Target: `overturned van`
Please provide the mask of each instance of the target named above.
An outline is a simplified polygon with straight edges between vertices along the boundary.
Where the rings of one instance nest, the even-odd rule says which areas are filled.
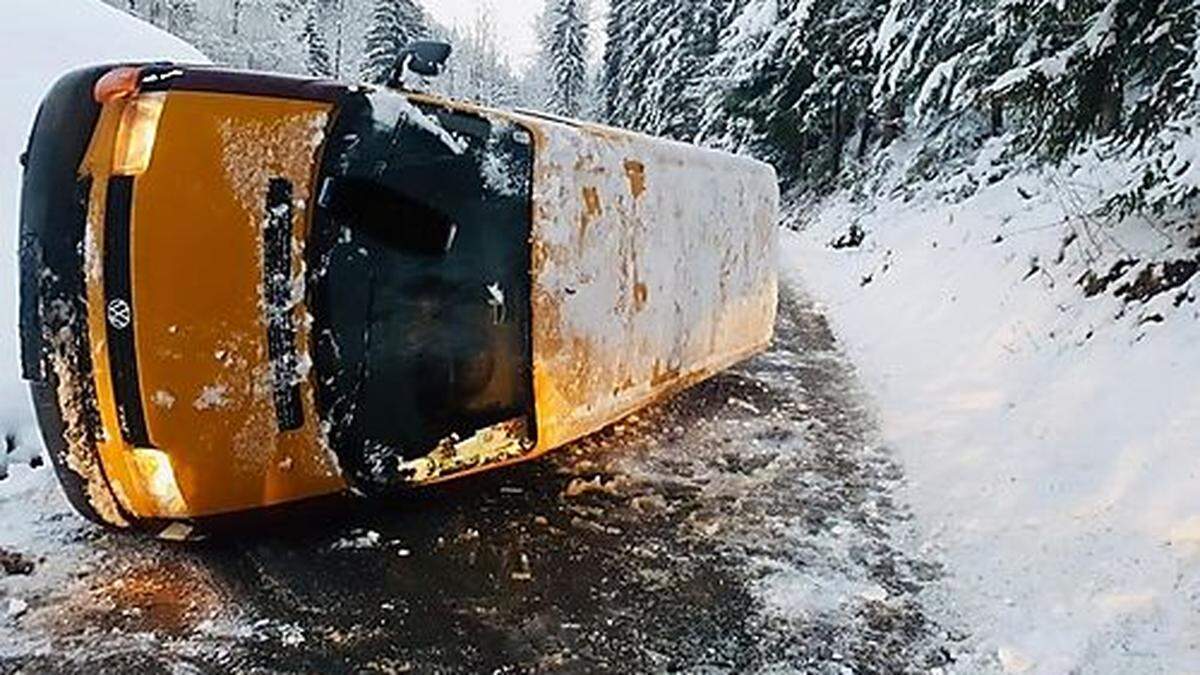
[[[342,493],[376,494],[447,480],[533,458],[601,429],[646,405],[765,349],[773,335],[776,301],[776,174],[760,162],[600,126],[524,112],[503,111],[402,91],[203,67],[156,64],[90,68],[60,79],[43,103],[26,154],[21,213],[21,328],[24,376],[30,383],[47,447],[71,504],[97,523],[181,532],[204,519]]]

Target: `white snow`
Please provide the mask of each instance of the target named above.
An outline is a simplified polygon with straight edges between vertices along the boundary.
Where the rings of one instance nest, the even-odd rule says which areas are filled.
[[[954,86],[954,73],[961,55],[956,55],[951,58],[936,65],[932,70],[922,86],[914,103],[914,113],[919,117],[923,117],[929,109],[936,107],[936,96],[945,97],[948,90]]]
[[[457,155],[461,155],[467,151],[468,147],[466,143],[449,132],[439,123],[437,119],[428,115],[415,105],[410,102],[404,97],[388,97],[387,103],[398,108],[402,119],[412,125],[422,129],[439,139],[452,152]]]
[[[28,604],[25,600],[18,598],[9,598],[7,605],[6,612],[7,617],[11,619],[19,618],[21,616],[28,610]]]
[[[158,407],[169,410],[173,408],[176,402],[176,398],[168,391],[164,390],[157,390],[152,397],[152,402]]]
[[[193,407],[199,411],[204,411],[224,408],[231,404],[229,386],[222,384],[216,384],[203,387],[199,395],[193,402]]]
[[[735,49],[746,41],[769,31],[779,22],[778,0],[759,0],[739,15],[726,30],[727,35],[724,43]]]
[[[1081,170],[1010,175],[956,205],[928,190],[910,201],[879,199],[868,205],[853,204],[843,195],[799,211],[808,226],[786,241],[793,280],[826,303],[831,323],[876,401],[885,439],[895,450],[909,475],[905,494],[931,547],[941,552],[948,567],[950,596],[973,632],[980,661],[965,668],[1043,673],[1088,672],[1195,672],[1200,664],[1200,371],[1200,314],[1195,303],[1200,277],[1188,288],[1193,300],[1175,308],[1176,291],[1127,308],[1109,293],[1086,300],[1076,284],[1090,257],[1101,274],[1118,258],[1175,259],[1197,255],[1142,219],[1106,226],[1077,217],[1129,179],[1122,166],[1084,157]],[[836,251],[827,245],[856,221],[869,233],[860,249]],[[983,185],[996,176],[987,151],[967,175]],[[1065,234],[1078,236],[1059,260]]]
[[[348,537],[339,540],[331,545],[331,549],[336,550],[358,550],[373,549],[379,547],[382,542],[382,538],[379,532],[371,530],[357,530]]]
[[[0,107],[0,288],[0,383],[0,431],[16,432],[23,443],[39,444],[25,385],[20,381],[17,324],[17,278],[18,202],[21,174],[17,159],[24,150],[36,110],[44,94],[60,75],[79,66],[125,60],[174,60],[194,63],[207,61],[204,56],[181,41],[144,24],[96,0],[5,0],[0,7],[0,59],[5,64],[4,95]]]

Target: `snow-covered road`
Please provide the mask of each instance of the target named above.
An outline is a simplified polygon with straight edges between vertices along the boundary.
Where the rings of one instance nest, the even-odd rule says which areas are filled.
[[[717,671],[922,672],[949,664],[968,648],[971,639],[941,610],[941,568],[915,550],[907,512],[892,499],[902,474],[878,436],[851,367],[839,352],[825,321],[797,291],[785,289],[778,344],[772,352],[542,462],[395,501],[339,513],[321,512],[197,547],[179,547],[95,530],[68,513],[48,471],[18,470],[0,502],[0,522],[24,524],[0,534],[0,544],[36,562],[32,574],[0,577],[0,671],[266,671],[573,672]]]
[[[93,529],[68,509],[49,470],[23,466],[41,448],[16,363],[15,255],[0,255],[0,313],[11,317],[0,339],[0,431],[17,450],[0,489],[0,673],[122,671],[664,671],[1057,673],[1200,672],[1200,454],[1195,432],[1199,422],[1200,241],[1191,222],[1094,221],[1097,205],[1134,178],[1119,160],[1086,153],[1055,171],[1010,165],[996,140],[973,161],[914,191],[839,192],[820,203],[796,205],[786,220],[803,231],[787,237],[779,344],[771,353],[547,460],[388,503],[312,514],[196,547],[171,546]],[[19,155],[38,100],[57,75],[80,64],[131,59],[204,60],[196,50],[95,0],[9,0],[0,11],[0,52],[15,62],[0,111],[0,233],[15,244]],[[898,143],[895,163],[900,176],[912,143]],[[1157,296],[1134,298],[1138,287],[1160,287]]]

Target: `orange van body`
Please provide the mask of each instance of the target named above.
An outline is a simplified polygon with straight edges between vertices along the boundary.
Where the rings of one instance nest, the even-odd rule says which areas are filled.
[[[205,519],[352,491],[369,492],[352,466],[368,467],[389,486],[424,485],[528,460],[600,429],[646,405],[767,348],[773,333],[777,287],[775,267],[778,196],[773,169],[759,162],[599,126],[412,94],[261,74],[158,65],[150,67],[88,69],[64,77],[44,103],[28,152],[22,215],[22,330],[25,376],[30,380],[46,440],[69,497],[82,513],[107,525],[142,526],[179,535]],[[329,178],[362,150],[348,126],[352,98],[366,111],[398,110],[393,153],[407,152],[414,138],[480,175],[470,181],[483,196],[466,206],[440,207],[429,187],[395,213],[469,213],[446,220],[446,251],[411,253],[423,275],[471,247],[472,218],[496,218],[502,196],[528,220],[507,236],[505,269],[524,270],[510,282],[472,286],[459,313],[483,328],[473,342],[490,355],[479,363],[450,359],[453,387],[473,373],[472,401],[440,440],[372,456],[371,428],[346,441],[339,404],[350,395],[359,414],[386,420],[389,402],[357,391],[374,386],[332,371],[351,361],[328,334],[347,340],[336,315],[354,301],[358,272],[344,272],[324,301],[323,260],[348,258],[362,235],[373,276],[409,263],[343,223],[325,244],[317,234],[335,230],[329,191],[354,184],[345,201],[358,221],[379,210],[360,197],[371,172]],[[406,320],[373,305],[364,326],[378,332],[361,361],[373,370],[393,342],[443,313],[428,302]],[[491,168],[496,138],[532,158],[522,196]],[[419,345],[395,373],[425,372]],[[439,128],[440,119],[480,130],[478,138]],[[339,376],[349,383],[338,397],[324,393]],[[386,383],[405,389],[404,375]],[[414,177],[437,163],[417,164]]]

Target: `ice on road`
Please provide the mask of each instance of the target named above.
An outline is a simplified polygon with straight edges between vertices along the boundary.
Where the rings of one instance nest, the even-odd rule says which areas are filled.
[[[14,544],[40,561],[32,576],[0,580],[3,592],[29,605],[20,616],[0,620],[0,670],[57,671],[194,668],[204,671],[265,669],[287,672],[348,670],[470,672],[814,671],[922,672],[949,664],[969,641],[937,609],[941,569],[915,549],[906,511],[892,499],[901,472],[879,440],[850,366],[840,354],[823,318],[796,292],[785,293],[778,344],[771,352],[541,462],[337,514],[321,512],[198,546],[180,547],[92,529],[65,511],[48,471],[25,476],[26,490],[0,502],[3,522],[27,520],[31,501],[42,505],[18,542],[0,534],[0,548]]]

